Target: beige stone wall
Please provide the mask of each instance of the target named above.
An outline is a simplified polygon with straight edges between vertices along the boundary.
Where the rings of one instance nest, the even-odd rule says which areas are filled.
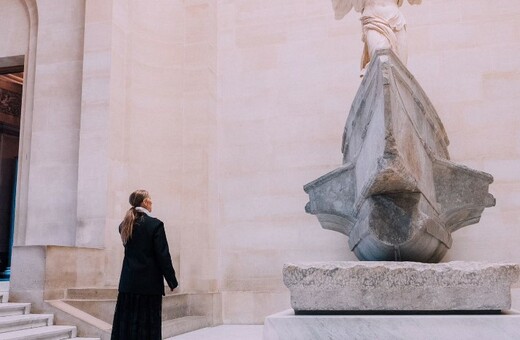
[[[84,0],[63,1],[38,0],[38,38],[35,63],[34,108],[32,112],[32,123],[30,153],[29,194],[28,199],[26,244],[33,244],[75,245],[76,212],[78,169],[78,151],[80,119],[83,51],[84,10]]]
[[[111,71],[110,82],[110,121],[109,160],[106,237],[106,285],[117,285],[123,252],[117,228],[128,207],[128,194],[139,187],[150,191],[154,202],[154,214],[165,222],[175,267],[184,291],[217,291],[217,273],[218,249],[216,245],[215,226],[216,189],[211,181],[216,151],[216,31],[210,28],[215,27],[216,11],[214,1],[156,1],[152,2],[115,0],[113,10]]]
[[[432,100],[444,124],[451,142],[449,149],[453,160],[494,175],[494,182],[490,187],[490,192],[496,197],[497,205],[485,211],[479,224],[470,226],[455,233],[453,247],[444,260],[480,260],[520,262],[520,249],[516,246],[520,240],[520,147],[520,99],[518,95],[520,87],[520,3],[513,1],[490,2],[481,0],[475,1],[430,1],[419,7],[405,8],[410,28],[410,68]]]
[[[107,201],[108,171],[110,163],[108,159],[110,135],[114,134],[110,130],[111,73],[113,66],[120,62],[117,58],[112,58],[112,13],[113,2],[109,0],[87,0],[85,4],[85,17],[83,63],[81,98],[81,113],[78,158],[78,178],[76,244],[77,246],[102,248],[105,244],[105,225],[107,213]]]
[[[344,26],[332,21],[330,3],[321,1],[227,1],[220,4],[218,21],[219,43],[219,131],[219,225],[221,245],[221,271],[223,299],[223,318],[225,323],[241,323],[262,322],[263,316],[288,307],[289,303],[281,278],[282,265],[289,261],[336,260],[355,259],[347,250],[346,238],[339,234],[322,230],[313,216],[304,213],[307,198],[301,187],[306,183],[338,166],[341,160],[340,145],[346,110],[358,84],[359,45],[358,28],[347,21]],[[348,59],[348,44],[355,45],[351,48],[352,60]]]
[[[20,140],[20,164],[17,207],[16,243],[22,245],[75,245],[77,183],[78,173],[78,146],[83,48],[84,0],[62,1],[32,0],[2,1],[0,32],[2,36],[0,47],[0,58],[16,55],[25,55],[25,79],[22,110],[22,128]]]
[[[110,161],[108,173],[107,223],[105,233],[107,269],[105,279],[107,285],[117,285],[123,255],[123,251],[117,228],[129,206],[128,197],[133,190],[143,188],[151,192],[154,202],[154,213],[167,223],[167,230],[177,268],[179,261],[178,240],[172,236],[178,236],[179,223],[174,217],[179,216],[180,206],[170,193],[175,192],[180,185],[180,175],[182,167],[182,87],[182,66],[184,54],[182,27],[183,15],[177,10],[183,7],[179,1],[168,2],[160,1],[150,6],[142,1],[122,1],[114,0],[113,9],[110,93],[110,132],[108,154]]]
[[[26,13],[26,9],[22,1],[16,0],[4,0],[1,5],[0,18],[0,31],[2,35],[2,39],[0,41],[0,57],[6,57],[26,54],[28,48],[29,32],[29,19]]]

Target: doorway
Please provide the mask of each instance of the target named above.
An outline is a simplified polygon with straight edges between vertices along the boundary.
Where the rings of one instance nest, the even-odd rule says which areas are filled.
[[[23,65],[15,65],[17,66],[0,67],[0,281],[8,281],[10,277],[11,254],[13,245],[15,218],[15,209],[19,146],[23,84],[24,74]]]

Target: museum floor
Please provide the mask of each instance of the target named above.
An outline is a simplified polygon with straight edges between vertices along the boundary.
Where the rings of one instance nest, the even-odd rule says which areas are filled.
[[[198,340],[202,339],[207,340],[261,340],[262,338],[263,325],[223,325],[219,326],[206,328],[172,337],[165,340]]]

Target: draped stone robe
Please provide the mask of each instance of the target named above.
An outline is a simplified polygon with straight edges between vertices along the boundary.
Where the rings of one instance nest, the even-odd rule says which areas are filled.
[[[354,8],[355,11],[362,14],[361,20],[363,29],[362,40],[364,43],[364,48],[361,60],[361,69],[365,68],[370,60],[371,55],[378,49],[383,48],[391,48],[399,57],[406,65],[407,53],[407,48],[405,43],[403,42],[406,29],[406,22],[404,17],[398,8],[402,5],[404,0],[388,0],[388,3],[396,2],[395,9],[388,6],[378,6],[377,3],[381,1],[367,0],[332,0],[332,4],[337,21],[341,19]],[[367,37],[368,31],[374,31],[384,37],[388,42],[389,46],[370,46]],[[410,4],[420,4],[422,0],[408,0]]]

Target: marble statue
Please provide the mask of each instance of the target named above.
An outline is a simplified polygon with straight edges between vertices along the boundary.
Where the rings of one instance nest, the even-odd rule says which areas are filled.
[[[332,4],[335,14],[335,19],[340,20],[353,8],[362,15],[361,19],[362,25],[362,40],[364,43],[364,48],[361,60],[361,69],[365,70],[368,64],[375,54],[378,49],[391,49],[406,66],[407,58],[406,23],[403,15],[399,9],[404,0],[332,0]],[[408,0],[409,4],[416,5],[421,4],[422,0]]]

